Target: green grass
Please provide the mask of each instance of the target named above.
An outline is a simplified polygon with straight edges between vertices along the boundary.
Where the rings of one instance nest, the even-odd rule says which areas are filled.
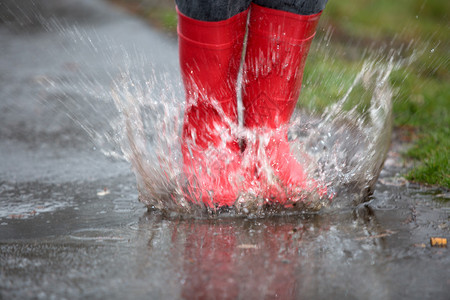
[[[384,0],[361,0],[357,1],[349,0],[342,0],[340,1],[329,1],[322,17],[322,22],[331,23],[348,36],[366,39],[385,39],[385,38],[399,35],[406,40],[421,38],[428,38],[437,34],[441,26],[445,27],[448,26],[448,14],[450,10],[450,2],[439,0],[398,0],[394,1]],[[448,37],[448,29],[447,33],[441,32]]]
[[[420,82],[419,79],[412,79],[408,86],[409,90],[413,90],[417,87],[413,84],[422,84],[417,93],[413,94],[409,101],[397,101],[394,107],[398,113],[398,124],[406,124],[414,126],[417,130],[418,137],[415,141],[413,147],[406,152],[406,156],[414,160],[415,166],[406,176],[409,180],[447,187],[450,188],[450,169],[449,165],[450,153],[450,116],[449,112],[450,90],[450,85],[433,78],[428,78]]]
[[[442,130],[433,131],[423,135],[407,153],[410,157],[415,159],[419,162],[408,174],[407,179],[420,182],[425,182],[431,184],[438,184],[448,188],[450,185],[450,174],[448,149],[450,148],[450,141],[449,136],[450,132],[447,127],[446,129]]]
[[[153,20],[161,26],[161,27],[170,32],[174,32],[176,30],[177,22],[177,16],[174,10],[169,8],[151,8],[153,9],[149,9],[145,10],[144,15],[145,17]]]
[[[437,0],[399,0],[395,1],[383,0],[363,0],[359,1],[341,0],[329,2],[322,18],[321,26],[326,29],[331,25],[335,32],[331,47],[342,47],[349,43],[358,45],[360,50],[370,46],[375,49],[384,46],[400,49],[412,42],[412,46],[402,52],[404,57],[416,50],[416,57],[412,63],[394,72],[389,80],[396,91],[394,105],[394,125],[398,128],[412,128],[412,147],[404,154],[405,158],[413,161],[414,167],[405,175],[408,180],[450,188],[450,171],[449,167],[450,151],[450,112],[450,77],[449,72],[450,34],[448,16],[450,9],[450,2]],[[310,68],[317,68],[322,75],[313,75],[320,77],[329,78],[335,75],[346,77],[351,76],[359,58],[356,55],[356,62],[343,55],[335,55],[333,66],[328,63],[324,66],[313,55]],[[329,98],[335,97],[338,85],[328,78],[330,90],[325,91]],[[327,105],[319,101],[319,108]]]
[[[353,82],[355,76],[359,71],[362,65],[360,61],[349,62],[342,59],[337,60],[333,57],[324,60],[324,51],[311,51],[305,67],[303,86],[300,99],[298,105],[312,111],[320,112],[331,103],[343,97]],[[317,93],[318,89],[322,92]]]
[[[319,112],[342,97],[348,89],[362,66],[362,53],[369,48],[375,51],[383,48],[400,50],[402,56],[407,57],[416,51],[414,61],[391,74],[390,81],[396,92],[394,102],[394,125],[399,129],[406,128],[411,132],[412,146],[404,155],[405,159],[414,161],[414,167],[405,176],[411,181],[450,188],[449,169],[450,147],[449,143],[450,77],[449,73],[450,57],[450,25],[449,21],[450,1],[436,0],[340,0],[329,2],[322,16],[315,43],[322,40],[325,32],[331,27],[333,33],[328,46],[321,45],[322,49],[310,52],[305,71],[303,88],[300,105]],[[140,5],[139,13],[171,33],[176,31],[176,14],[172,0],[167,0],[163,6],[161,1],[149,0],[110,0],[127,5]],[[349,105],[361,105],[362,111],[368,95],[362,87],[356,87],[352,94],[355,101]]]

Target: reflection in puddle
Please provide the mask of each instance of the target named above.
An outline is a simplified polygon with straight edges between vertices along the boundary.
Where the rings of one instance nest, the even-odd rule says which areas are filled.
[[[173,268],[180,267],[181,294],[182,298],[210,298],[219,295],[226,299],[244,298],[257,299],[278,297],[282,299],[293,299],[315,297],[326,297],[350,296],[358,298],[370,298],[374,296],[384,298],[389,296],[384,287],[386,283],[376,268],[369,268],[375,261],[382,262],[386,239],[390,239],[396,233],[381,227],[371,209],[365,206],[353,211],[347,211],[334,214],[318,214],[257,219],[229,218],[185,220],[181,219],[168,220],[155,213],[149,213],[141,219],[138,238],[147,240],[145,252],[150,253],[159,252],[160,241],[170,238],[169,261]],[[360,290],[345,291],[347,286],[354,286],[357,281],[362,285]],[[363,283],[359,282],[362,275],[368,281]]]

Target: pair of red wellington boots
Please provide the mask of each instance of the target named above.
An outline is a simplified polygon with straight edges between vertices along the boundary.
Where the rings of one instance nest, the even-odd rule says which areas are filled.
[[[223,21],[213,22],[194,20],[178,12],[179,17],[178,24],[180,64],[186,95],[186,107],[182,132],[182,149],[184,172],[188,177],[189,186],[186,196],[192,202],[202,203],[210,207],[227,206],[233,205],[239,196],[238,192],[256,188],[256,193],[272,202],[284,204],[292,194],[316,188],[316,184],[309,181],[303,168],[291,153],[287,136],[287,127],[299,97],[305,61],[320,15],[300,15],[259,6],[252,4],[250,9]],[[248,34],[243,68],[242,98],[244,109],[244,127],[251,129],[265,141],[244,141],[245,149],[238,144],[237,83],[247,23],[247,17],[250,12]],[[260,184],[269,180],[257,162],[243,167],[242,162],[243,153],[258,156],[262,150],[275,178],[282,185]]]

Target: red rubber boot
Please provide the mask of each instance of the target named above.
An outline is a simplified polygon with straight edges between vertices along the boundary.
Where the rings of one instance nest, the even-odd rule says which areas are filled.
[[[238,196],[237,175],[240,165],[240,150],[237,140],[232,133],[232,128],[238,125],[236,87],[248,12],[248,10],[223,21],[211,22],[195,20],[184,15],[178,11],[178,26],[180,65],[186,96],[186,107],[182,132],[182,151],[184,167],[184,171],[188,179],[189,185],[186,195],[189,201],[197,203],[202,202],[210,207],[232,205]]]
[[[262,128],[258,132],[261,138],[253,145],[247,145],[247,151],[255,151],[254,155],[258,156],[261,149],[259,143],[263,143],[262,148],[273,172],[275,184],[266,188],[262,187],[263,196],[274,202],[283,204],[293,196],[303,192],[309,192],[316,188],[316,184],[308,179],[302,166],[291,153],[287,136],[287,127],[297,102],[300,92],[305,62],[321,13],[310,15],[298,15],[293,13],[276,10],[252,4],[251,8],[248,38],[244,66],[242,94],[244,110],[244,126],[248,128]],[[262,182],[269,180],[256,167],[256,179]]]

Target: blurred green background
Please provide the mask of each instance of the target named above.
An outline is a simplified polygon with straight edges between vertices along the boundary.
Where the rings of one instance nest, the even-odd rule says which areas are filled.
[[[367,54],[375,52],[386,57],[391,49],[398,53],[399,58],[415,57],[412,62],[391,73],[390,81],[395,91],[393,110],[394,114],[395,138],[411,145],[402,154],[403,160],[409,171],[404,176],[409,180],[430,185],[437,185],[450,189],[450,169],[449,165],[450,147],[450,78],[449,74],[450,52],[450,25],[449,21],[450,1],[437,0],[330,0],[322,16],[315,41],[323,41],[320,45],[312,48],[305,68],[304,85],[299,105],[318,112],[322,111],[326,106],[342,97],[360,69]],[[169,35],[176,36],[176,25],[177,21],[174,0],[109,0],[143,17]],[[353,97],[364,101],[364,91],[355,89]],[[320,98],[316,91],[320,87]]]

